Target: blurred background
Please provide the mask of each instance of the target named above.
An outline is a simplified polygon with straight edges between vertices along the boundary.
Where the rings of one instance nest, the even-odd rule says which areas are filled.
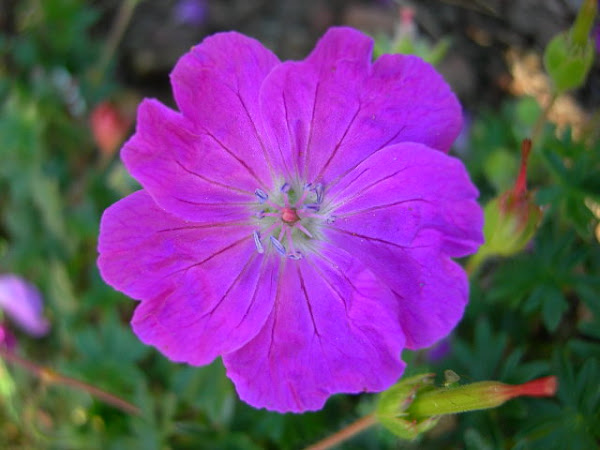
[[[451,152],[464,160],[485,204],[513,188],[519,170],[521,139],[534,135],[534,147],[528,166],[531,204],[540,215],[523,245],[501,258],[492,257],[472,271],[471,303],[455,334],[430,351],[404,352],[409,374],[453,370],[466,382],[493,379],[516,384],[551,373],[559,376],[560,389],[556,399],[514,400],[499,409],[446,418],[417,442],[406,444],[378,426],[345,443],[343,448],[518,449],[597,449],[600,436],[600,251],[600,145],[600,74],[597,49],[588,80],[576,89],[557,95],[541,61],[547,42],[572,25],[582,0],[424,0],[420,1],[296,0],[0,0],[0,449],[102,449],[301,448],[332,433],[373,410],[377,396],[334,396],[321,412],[283,415],[255,410],[239,401],[219,361],[201,369],[175,364],[137,340],[128,325],[135,303],[104,284],[95,265],[98,223],[104,208],[139,188],[117,158],[120,145],[134,130],[136,106],[143,97],[155,97],[173,107],[168,75],[178,58],[210,33],[234,29],[260,40],[282,59],[303,59],[328,27],[348,24],[376,38],[376,53],[397,52],[414,53],[435,64],[464,104],[465,127]],[[591,38],[600,46],[597,22]]]

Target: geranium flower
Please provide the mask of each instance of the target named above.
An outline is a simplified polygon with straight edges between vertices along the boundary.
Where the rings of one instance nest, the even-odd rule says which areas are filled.
[[[21,328],[30,335],[37,337],[45,335],[49,329],[49,322],[42,316],[43,304],[41,295],[36,287],[21,277],[13,274],[2,274],[0,277],[0,309],[5,313]]]
[[[461,128],[461,108],[446,84],[430,65],[413,56],[385,55],[371,64],[372,40],[354,29],[336,28],[327,32],[304,62],[282,62],[255,40],[233,32],[211,36],[182,57],[170,76],[179,113],[154,100],[145,100],[139,108],[137,130],[121,151],[124,164],[144,188],[111,206],[102,217],[99,242],[99,268],[107,283],[140,301],[131,324],[142,342],[155,346],[171,360],[204,366],[220,355],[241,398],[256,407],[295,412],[320,409],[330,394],[386,390],[403,372],[400,350],[428,347],[449,333],[462,316],[469,292],[465,273],[451,258],[473,253],[482,241],[482,212],[475,200],[478,194],[460,161],[445,154]]]

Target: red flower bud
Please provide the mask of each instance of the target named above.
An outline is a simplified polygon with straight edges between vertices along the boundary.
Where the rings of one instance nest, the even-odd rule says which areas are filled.
[[[90,117],[90,124],[94,140],[104,157],[109,157],[114,154],[121,144],[126,136],[132,121],[123,115],[116,106],[109,102],[105,101],[97,105],[93,110]]]
[[[528,190],[526,180],[528,160],[532,145],[531,139],[524,139],[522,145],[522,154],[520,170],[513,188],[493,199],[487,204],[484,210],[484,227],[485,243],[469,261],[467,270],[472,274],[484,260],[491,256],[510,256],[522,250],[533,236],[542,217],[542,212],[539,206],[534,203]]]

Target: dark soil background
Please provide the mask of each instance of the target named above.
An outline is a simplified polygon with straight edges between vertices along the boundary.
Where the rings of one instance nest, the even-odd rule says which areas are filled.
[[[328,27],[334,25],[350,25],[374,35],[384,33],[391,36],[398,22],[400,7],[411,6],[415,11],[415,19],[420,35],[434,42],[449,36],[453,44],[439,68],[469,110],[485,106],[496,107],[507,94],[510,77],[505,55],[508,49],[531,50],[541,54],[545,46],[554,35],[568,28],[572,23],[581,0],[424,0],[420,1],[294,0],[173,0],[151,1],[145,0],[137,6],[119,50],[119,73],[125,83],[146,94],[169,100],[168,74],[179,57],[208,34],[226,30],[236,30],[256,38],[272,50],[282,59],[302,59]],[[587,109],[600,104],[600,83],[598,65],[587,85],[577,93],[579,103]],[[105,13],[96,31],[102,33],[109,29],[120,2],[116,0],[102,0],[94,3]],[[187,4],[187,15],[182,13],[182,2]],[[197,11],[189,10],[190,3],[197,5]]]

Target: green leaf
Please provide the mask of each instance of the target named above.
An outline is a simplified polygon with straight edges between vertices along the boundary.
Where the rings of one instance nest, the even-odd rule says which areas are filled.
[[[542,314],[543,320],[546,327],[550,332],[555,332],[564,314],[568,308],[568,303],[561,292],[557,289],[553,289],[548,291],[547,292],[547,296],[543,299]]]

